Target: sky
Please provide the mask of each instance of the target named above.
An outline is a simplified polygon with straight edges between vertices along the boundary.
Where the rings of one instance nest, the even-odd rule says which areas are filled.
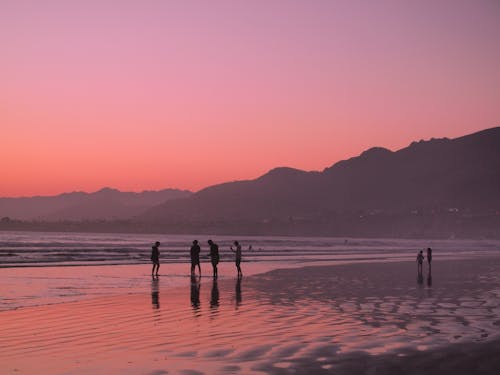
[[[50,1],[0,0],[0,197],[51,195],[73,191],[95,191],[106,186],[129,192],[170,188],[197,190],[216,183],[255,178],[275,167],[286,166],[306,170],[322,170],[338,161],[358,155],[369,147],[380,146],[396,151],[416,140],[443,137],[452,138],[500,125],[500,0],[407,0],[201,1],[126,1]]]

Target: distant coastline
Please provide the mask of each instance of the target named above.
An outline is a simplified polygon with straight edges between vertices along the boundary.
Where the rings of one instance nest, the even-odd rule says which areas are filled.
[[[296,218],[291,217],[286,220],[267,220],[259,222],[227,219],[211,222],[190,222],[186,221],[156,222],[129,220],[48,221],[25,221],[6,218],[0,219],[0,231],[76,232],[89,233],[182,234],[194,233],[222,235],[257,235],[310,236],[364,238],[448,239],[500,239],[500,214],[491,210],[484,212],[463,212],[458,211],[434,213],[408,214],[403,213],[395,214],[374,213],[365,215],[357,213],[333,216],[328,218]]]

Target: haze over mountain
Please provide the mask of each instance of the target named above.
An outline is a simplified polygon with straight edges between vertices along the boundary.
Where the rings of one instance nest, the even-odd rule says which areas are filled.
[[[265,228],[273,228],[291,234],[298,232],[319,232],[323,234],[336,234],[340,228],[345,228],[345,232],[356,234],[356,228],[347,228],[346,224],[362,228],[366,223],[347,223],[356,218],[361,219],[375,215],[381,219],[374,223],[373,235],[385,230],[388,235],[399,223],[383,223],[389,215],[444,215],[448,213],[459,213],[470,216],[479,213],[496,215],[500,209],[500,126],[455,139],[445,138],[414,142],[407,147],[395,152],[382,148],[372,148],[353,158],[339,162],[321,172],[307,172],[290,168],[277,168],[254,180],[230,182],[209,187],[185,198],[169,201],[147,211],[140,219],[150,222],[160,222],[180,228],[183,223],[201,230],[208,228],[236,231],[254,228],[249,231],[266,232]],[[447,226],[440,222],[430,225]],[[456,230],[447,228],[451,235]]]
[[[157,192],[125,193],[106,188],[94,193],[70,193],[52,197],[14,198],[0,198],[0,217],[10,216],[15,219],[35,219],[48,221],[109,219],[107,224],[67,224],[64,230],[162,232],[175,233],[252,234],[412,237],[500,237],[500,126],[454,139],[445,138],[414,142],[407,147],[394,152],[383,148],[374,147],[353,158],[336,163],[320,172],[314,171],[309,172],[283,167],[274,169],[254,180],[228,182],[208,187],[195,193],[169,189]],[[34,229],[28,225],[2,223],[4,228]],[[51,225],[38,228],[42,230],[60,230],[60,225]],[[126,223],[116,221],[126,219]]]
[[[55,196],[46,196],[11,198],[0,198],[0,217],[8,217],[23,220],[44,220],[49,221],[70,220],[126,219],[142,213],[149,208],[169,200],[189,196],[192,192],[173,189],[168,189],[157,191],[144,191],[139,193],[131,192],[122,192],[118,190],[109,188],[105,188],[92,193],[78,192],[66,193]]]

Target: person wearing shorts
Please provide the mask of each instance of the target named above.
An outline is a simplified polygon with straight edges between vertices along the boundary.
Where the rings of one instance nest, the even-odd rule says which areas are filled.
[[[210,253],[209,253],[213,270],[213,277],[216,278],[218,277],[218,273],[217,266],[219,262],[219,254],[218,245],[211,240],[207,240],[210,247]]]
[[[429,272],[431,269],[432,254],[432,250],[431,248],[427,248],[427,260],[429,268]]]
[[[194,275],[195,271],[195,267],[198,266],[199,272],[200,276],[201,275],[201,271],[200,260],[199,255],[201,250],[197,240],[194,240],[190,250],[191,264],[191,274]]]
[[[158,276],[159,268],[160,268],[159,257],[159,250],[160,242],[156,241],[156,242],[152,247],[151,260],[153,264],[152,271],[152,276]],[[155,270],[156,268],[156,272],[155,274]]]
[[[240,267],[242,256],[242,250],[241,246],[238,241],[234,241],[234,245],[237,247],[234,250],[232,246],[230,247],[231,251],[235,253],[235,264],[237,269],[238,277],[241,277],[242,275],[241,267]]]
[[[422,272],[422,267],[424,258],[422,249],[418,254],[416,259],[418,267],[418,274],[420,275]]]

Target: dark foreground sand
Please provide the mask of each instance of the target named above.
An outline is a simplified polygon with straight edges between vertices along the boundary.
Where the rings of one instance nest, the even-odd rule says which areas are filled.
[[[500,349],[500,340],[484,343],[456,344],[430,351],[422,351],[410,350],[402,353],[373,356],[361,352],[348,354],[336,359],[326,360],[320,364],[310,358],[299,359],[288,369],[279,370],[271,366],[263,368],[264,372],[277,375],[294,373],[299,374],[402,374],[418,375],[423,374],[459,374],[484,374],[490,375],[499,373],[500,361],[499,357]]]
[[[88,280],[87,297],[78,301],[0,311],[0,374],[186,374],[424,374],[497,374],[500,362],[500,258],[476,260],[436,261],[431,276],[425,267],[422,279],[417,276],[415,262],[361,264],[283,269],[244,278],[240,281],[227,277],[215,282],[210,278],[190,280],[187,276],[173,283],[166,275],[155,281],[145,277],[142,282],[122,271],[114,277],[108,267],[101,270],[120,287],[111,288],[108,279],[109,296],[105,294],[93,280]],[[50,268],[46,278],[51,281],[60,270]],[[126,293],[127,277],[134,280],[131,294]],[[29,276],[29,269],[20,270]]]

